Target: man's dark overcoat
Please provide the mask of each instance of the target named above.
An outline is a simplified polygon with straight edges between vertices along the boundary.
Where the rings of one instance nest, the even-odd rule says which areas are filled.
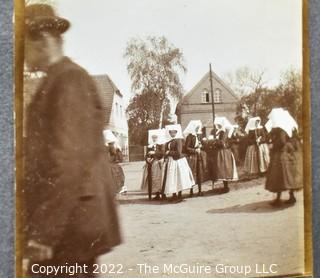
[[[120,243],[120,236],[116,209],[113,198],[114,195],[110,169],[102,134],[104,123],[104,112],[95,83],[85,70],[66,57],[50,67],[32,102],[26,112],[26,126],[27,136],[24,142],[24,180],[22,196],[23,225],[25,242],[31,239],[53,248],[55,259],[65,261],[86,261],[106,252]]]

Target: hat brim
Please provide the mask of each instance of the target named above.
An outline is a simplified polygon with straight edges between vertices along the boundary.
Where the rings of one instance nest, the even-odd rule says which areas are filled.
[[[65,32],[69,29],[70,25],[70,22],[64,18],[53,16],[51,17],[45,16],[43,17],[38,17],[35,19],[26,19],[25,24],[28,31],[32,33],[42,31],[49,31],[54,30],[60,33],[60,34]]]

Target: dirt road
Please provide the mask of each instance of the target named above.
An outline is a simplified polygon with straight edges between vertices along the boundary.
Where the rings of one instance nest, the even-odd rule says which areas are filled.
[[[264,178],[230,184],[231,190],[228,194],[214,194],[209,183],[205,185],[206,194],[202,197],[185,198],[183,202],[177,204],[155,201],[148,201],[147,196],[139,191],[142,172],[143,162],[125,164],[126,183],[129,190],[128,195],[119,197],[119,211],[124,242],[112,252],[101,257],[99,261],[100,265],[121,264],[116,267],[122,270],[123,274],[112,275],[106,274],[100,277],[165,277],[170,276],[181,277],[255,277],[302,272],[304,259],[303,204],[303,195],[301,191],[297,195],[298,202],[293,206],[284,205],[279,208],[272,208],[269,203],[274,195],[264,190]],[[190,273],[199,270],[201,265],[203,271],[196,274]],[[284,194],[283,199],[288,198],[288,194]],[[206,266],[209,273],[203,272]],[[176,274],[169,272],[176,270]]]

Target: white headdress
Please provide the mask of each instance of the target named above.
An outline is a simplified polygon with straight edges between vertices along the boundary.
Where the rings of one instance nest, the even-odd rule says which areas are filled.
[[[292,127],[292,129],[294,129],[298,130],[298,125],[296,121],[287,110],[284,110],[284,114],[287,120]]]
[[[268,124],[269,129],[272,128],[280,128],[284,130],[290,138],[291,136],[292,138],[292,133],[293,129],[298,129],[298,124],[290,114],[289,112],[281,108],[275,108],[270,112],[268,116],[269,120],[268,122],[270,121],[272,122]]]
[[[105,141],[105,145],[108,145],[110,143],[114,143],[115,148],[121,150],[121,146],[120,146],[118,138],[114,135],[112,131],[108,129],[107,129],[103,131],[104,141]]]
[[[246,134],[247,132],[248,134],[250,130],[254,130],[259,128],[263,128],[262,127],[260,123],[261,123],[261,118],[259,117],[254,117],[249,119],[245,129]],[[257,126],[256,127],[256,122],[259,121],[259,125]]]
[[[103,131],[104,141],[105,139],[105,144],[114,143],[118,141],[117,139],[111,130],[107,129]]]
[[[231,125],[230,129],[229,127],[228,138],[231,138],[233,133],[235,129],[239,128],[239,125],[235,124],[237,125]]]
[[[269,112],[268,119],[269,119],[273,120],[277,118],[281,118],[282,114],[285,110],[282,108],[273,108],[270,113]]]
[[[181,126],[180,124],[173,124],[171,125],[166,125],[165,128],[165,134],[166,140],[167,142],[171,140],[172,138],[169,133],[170,130],[176,130],[177,132],[176,137],[175,135],[175,139],[182,139],[183,137]]]
[[[166,140],[165,139],[165,129],[151,129],[153,130],[148,130],[148,144],[151,145],[156,144],[164,144]],[[155,134],[157,137],[156,143],[155,141],[154,143],[152,138]]]
[[[202,132],[202,122],[199,120],[191,120],[188,124],[184,131],[183,130],[183,134],[186,138],[189,134],[201,134]],[[198,131],[195,130],[198,128]]]
[[[224,131],[233,129],[233,125],[230,122],[226,117],[222,116],[223,117],[215,117],[214,124],[216,125],[220,125],[222,130]]]
[[[265,125],[265,127],[268,133],[272,130],[272,121],[270,118]]]

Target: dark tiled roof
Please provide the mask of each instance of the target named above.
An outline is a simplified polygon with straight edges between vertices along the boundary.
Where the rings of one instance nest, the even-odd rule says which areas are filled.
[[[110,120],[111,113],[113,101],[114,93],[116,93],[122,97],[122,95],[111,79],[108,75],[104,74],[105,75],[94,75],[92,76],[93,78],[96,82],[103,104],[103,106],[106,111],[106,124],[108,124]]]
[[[106,111],[106,115],[105,124],[109,124],[112,109],[113,99],[115,93],[122,97],[123,96],[119,90],[108,75],[104,74],[105,75],[92,75],[92,77],[95,81],[97,85],[98,90],[100,94],[101,99],[103,103],[103,107]],[[24,79],[24,99],[25,105],[29,104],[33,95],[42,79],[43,78],[34,78],[30,79]]]

